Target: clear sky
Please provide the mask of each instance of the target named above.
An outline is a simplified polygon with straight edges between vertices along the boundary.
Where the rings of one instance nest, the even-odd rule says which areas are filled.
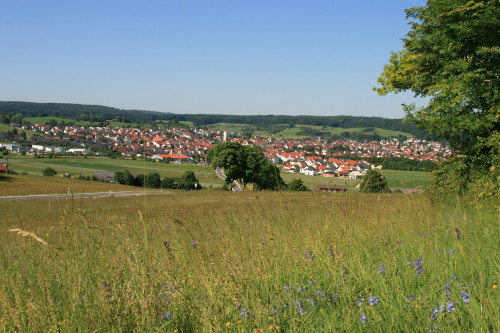
[[[0,101],[60,102],[104,105],[126,109],[138,109],[178,113],[264,114],[307,115],[349,115],[400,118],[404,116],[400,103],[413,101],[413,94],[403,94],[381,97],[371,90],[392,52],[402,49],[401,39],[409,30],[403,9],[423,5],[426,1],[394,0],[147,0],[140,1],[116,0],[0,0]]]

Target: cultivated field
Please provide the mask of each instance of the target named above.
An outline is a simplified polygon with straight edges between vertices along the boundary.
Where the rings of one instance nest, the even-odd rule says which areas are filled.
[[[189,164],[170,164],[156,163],[149,161],[101,158],[44,158],[22,157],[9,158],[9,166],[17,172],[26,172],[32,175],[41,175],[45,168],[50,167],[54,169],[60,174],[70,173],[73,175],[92,175],[95,171],[110,172],[115,172],[127,169],[133,174],[148,174],[154,172],[158,172],[161,177],[180,177],[187,171],[193,171],[203,187],[218,187],[222,186],[224,182],[216,176],[212,167]]]
[[[180,177],[186,171],[193,171],[203,187],[208,188],[211,186],[215,188],[223,186],[223,181],[216,176],[212,167],[199,165],[187,164],[167,164],[136,160],[126,159],[90,158],[44,158],[22,157],[14,157],[9,159],[9,166],[17,172],[26,172],[32,175],[41,175],[45,168],[50,167],[56,170],[59,174],[70,173],[74,175],[84,174],[91,175],[96,171],[113,172],[127,169],[134,174],[148,174],[152,172],[158,172],[161,177]],[[426,188],[430,177],[430,173],[417,171],[407,171],[383,170],[390,187],[416,188]],[[285,182],[289,182],[294,178],[300,178],[304,181],[305,185],[312,189],[319,185],[332,185],[347,186],[354,191],[360,180],[349,180],[341,178],[328,178],[321,176],[308,176],[301,174],[291,174],[284,172],[280,173]],[[0,159],[0,163],[6,160]]]
[[[290,331],[294,332],[403,331],[469,331],[498,332],[500,304],[499,290],[500,234],[497,212],[466,210],[457,203],[444,207],[432,206],[424,195],[364,195],[357,193],[332,194],[313,192],[306,193],[197,191],[145,197],[21,202],[0,202],[0,331],[131,332],[211,332],[215,331],[244,332]]]

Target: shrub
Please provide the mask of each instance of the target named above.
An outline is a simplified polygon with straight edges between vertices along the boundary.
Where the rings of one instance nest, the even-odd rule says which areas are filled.
[[[57,171],[55,169],[48,167],[43,170],[43,175],[46,176],[53,176],[57,174]]]

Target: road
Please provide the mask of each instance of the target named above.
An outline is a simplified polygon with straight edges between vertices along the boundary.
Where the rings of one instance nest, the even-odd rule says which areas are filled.
[[[218,177],[224,180],[226,180],[227,176],[226,176],[221,168],[217,167],[216,169],[216,173]],[[232,188],[233,191],[242,191],[242,189],[240,185],[237,181],[233,181],[232,184],[233,185]]]
[[[65,194],[54,194],[36,195],[16,196],[12,196],[0,197],[0,201],[8,201],[25,200],[48,199],[71,199],[72,197],[76,199],[85,198],[99,197],[120,196],[142,195],[149,194],[155,194],[166,193],[168,192],[150,191],[127,191],[125,192],[103,192],[87,193]]]

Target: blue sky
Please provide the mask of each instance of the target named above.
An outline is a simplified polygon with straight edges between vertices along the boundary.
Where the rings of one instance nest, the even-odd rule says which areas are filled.
[[[79,1],[47,0],[41,1],[0,1],[0,101],[60,102],[104,105],[120,108],[182,113],[322,115],[349,115],[400,118],[404,116],[400,103],[413,101],[412,93],[380,97],[371,90],[392,52],[402,49],[401,39],[409,30],[403,9],[423,5],[426,1],[392,0],[375,1],[371,0],[223,0],[133,1],[91,0]]]

